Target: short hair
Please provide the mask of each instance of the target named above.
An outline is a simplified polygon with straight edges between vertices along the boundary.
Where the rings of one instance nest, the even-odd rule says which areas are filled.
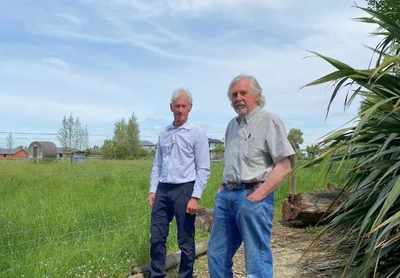
[[[255,95],[259,95],[258,106],[263,107],[264,107],[265,103],[265,98],[263,94],[262,96],[262,89],[258,82],[254,76],[241,74],[241,75],[236,76],[231,82],[228,88],[228,92],[227,94],[230,100],[232,100],[232,93],[231,91],[233,86],[237,83],[243,79],[249,79],[250,81],[250,86],[252,90]]]
[[[179,88],[174,90],[171,99],[171,103],[173,104],[176,99],[181,96],[186,96],[188,99],[189,104],[192,104],[192,96],[189,90],[184,88]]]

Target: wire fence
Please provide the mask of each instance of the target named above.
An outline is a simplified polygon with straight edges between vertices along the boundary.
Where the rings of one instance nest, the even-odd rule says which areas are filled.
[[[134,161],[116,162],[95,161],[81,165],[61,164],[36,164],[23,161],[0,161],[0,172],[0,277],[119,277],[128,274],[131,267],[148,261],[149,239],[149,226],[150,210],[146,201],[149,184],[150,161]]]

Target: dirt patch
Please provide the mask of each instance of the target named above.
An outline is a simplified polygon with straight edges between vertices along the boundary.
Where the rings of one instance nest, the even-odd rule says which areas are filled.
[[[337,258],[327,252],[329,249],[329,242],[327,241],[323,244],[318,246],[302,260],[298,262],[304,252],[315,238],[316,233],[303,228],[290,227],[278,222],[273,225],[271,248],[272,246],[274,257],[274,278],[285,278],[332,277],[337,270],[333,267],[337,265]],[[234,273],[234,277],[241,278],[246,278],[244,262],[244,254],[242,246],[236,254],[234,258],[234,264],[233,269]],[[200,278],[208,278],[207,255],[196,258],[195,269],[195,277]],[[177,269],[172,269],[167,276],[169,278],[177,277]]]

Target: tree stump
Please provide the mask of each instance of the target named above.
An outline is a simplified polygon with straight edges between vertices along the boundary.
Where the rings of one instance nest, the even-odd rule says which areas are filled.
[[[344,200],[345,196],[341,191],[329,183],[326,190],[321,192],[309,193],[289,194],[283,203],[282,208],[282,219],[294,225],[312,225],[329,223],[331,214],[336,211],[339,206]]]

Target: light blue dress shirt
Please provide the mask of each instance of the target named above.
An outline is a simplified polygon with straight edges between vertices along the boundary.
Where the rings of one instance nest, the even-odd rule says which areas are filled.
[[[159,182],[166,183],[177,184],[195,181],[192,197],[200,198],[205,187],[210,174],[210,160],[208,138],[203,130],[196,126],[187,122],[176,129],[172,124],[161,131],[159,138],[156,152],[151,173],[150,189],[149,193],[155,193]]]

